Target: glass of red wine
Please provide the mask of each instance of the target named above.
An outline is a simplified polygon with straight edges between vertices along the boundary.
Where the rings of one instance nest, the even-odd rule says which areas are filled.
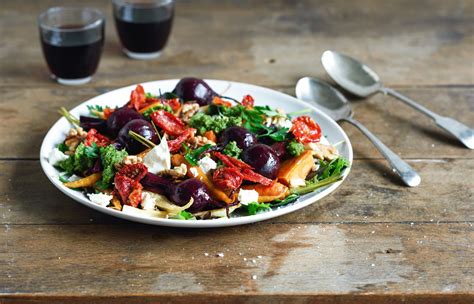
[[[135,59],[151,59],[158,58],[161,54],[166,44],[171,31],[174,14],[174,0],[113,0],[113,10],[116,27],[123,48],[123,52],[129,57]]]
[[[53,77],[61,84],[70,85],[77,85],[84,84],[90,81],[98,66],[103,48],[104,38],[105,19],[103,15],[100,11],[90,8],[68,7],[53,7],[39,15],[38,19],[41,43],[45,59]]]

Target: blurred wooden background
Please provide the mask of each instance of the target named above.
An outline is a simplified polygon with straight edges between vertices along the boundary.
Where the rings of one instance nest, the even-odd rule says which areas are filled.
[[[370,65],[386,83],[429,108],[474,126],[474,1],[177,1],[176,16],[171,38],[161,59],[152,61],[133,61],[122,55],[114,26],[109,1],[81,1],[79,5],[91,5],[107,13],[106,45],[98,72],[91,83],[78,87],[61,86],[50,80],[39,44],[36,16],[50,6],[74,4],[78,1],[51,1],[1,0],[0,5],[0,187],[0,302],[104,302],[111,299],[121,303],[175,302],[232,303],[352,303],[357,302],[396,303],[405,301],[417,303],[472,303],[474,299],[474,229],[474,154],[434,126],[428,119],[389,97],[378,95],[366,100],[354,100],[355,116],[420,173],[423,183],[415,189],[402,186],[373,146],[354,127],[343,125],[353,144],[355,155],[353,169],[347,181],[331,196],[298,212],[262,223],[225,229],[191,230],[165,228],[135,224],[100,214],[69,199],[52,186],[42,172],[38,159],[40,143],[49,128],[58,118],[56,111],[59,106],[70,108],[96,95],[121,86],[153,80],[191,76],[239,81],[270,87],[294,95],[295,81],[304,75],[327,79],[319,61],[322,51],[331,49],[348,54]]]

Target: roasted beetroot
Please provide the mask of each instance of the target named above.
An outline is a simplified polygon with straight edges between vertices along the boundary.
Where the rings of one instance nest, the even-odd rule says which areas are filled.
[[[208,84],[201,79],[189,77],[187,78],[182,78],[178,83],[172,92],[185,101],[194,101],[202,106],[210,104],[215,96],[219,95],[211,89]]]
[[[268,178],[272,179],[276,178],[278,171],[280,167],[280,161],[278,156],[275,152],[271,147],[264,144],[256,144],[243,151],[242,160],[254,168],[256,172]]]
[[[255,135],[245,128],[238,126],[233,126],[228,128],[223,131],[220,137],[220,141],[223,145],[223,146],[227,145],[230,141],[235,141],[237,145],[240,149],[246,149],[253,145],[257,143],[257,139]]]
[[[118,135],[117,140],[124,145],[126,150],[131,154],[136,154],[141,152],[146,148],[143,144],[130,137],[129,131],[132,131],[151,141],[156,144],[158,143],[159,139],[152,125],[148,121],[141,119],[135,119],[130,121],[126,124],[120,130]]]

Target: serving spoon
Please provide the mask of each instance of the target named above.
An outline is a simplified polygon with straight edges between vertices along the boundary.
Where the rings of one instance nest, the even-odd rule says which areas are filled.
[[[343,88],[351,93],[360,97],[366,97],[375,93],[381,92],[385,94],[391,95],[431,118],[437,125],[454,136],[466,146],[470,149],[474,149],[474,130],[454,119],[440,115],[430,110],[407,97],[399,93],[393,89],[384,87],[378,75],[374,71],[364,64],[350,57],[333,51],[328,50],[323,53],[321,60],[323,67],[332,79]]]
[[[299,80],[296,85],[296,97],[302,100],[313,104],[319,109],[328,115],[333,119],[337,121],[346,121],[357,127],[363,134],[367,136],[384,157],[388,160],[394,172],[398,174],[404,183],[410,187],[414,187],[420,184],[421,179],[417,172],[384,144],[371,132],[363,125],[352,117],[353,113],[352,108],[346,98],[337,90],[325,82],[311,77],[304,77]]]

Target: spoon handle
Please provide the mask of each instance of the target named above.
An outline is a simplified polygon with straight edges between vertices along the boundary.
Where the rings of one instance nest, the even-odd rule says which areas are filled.
[[[474,149],[474,130],[454,119],[453,118],[445,117],[433,112],[409,98],[403,95],[392,89],[388,88],[383,88],[379,91],[391,95],[402,101],[408,105],[423,113],[433,119],[438,126],[451,134],[464,144],[464,145],[470,149]]]
[[[399,175],[403,181],[407,186],[414,187],[419,185],[421,181],[420,177],[415,170],[384,144],[370,131],[366,127],[356,120],[351,118],[343,119],[352,124],[358,128],[362,133],[364,133],[374,145],[388,161],[393,169],[393,171]]]

